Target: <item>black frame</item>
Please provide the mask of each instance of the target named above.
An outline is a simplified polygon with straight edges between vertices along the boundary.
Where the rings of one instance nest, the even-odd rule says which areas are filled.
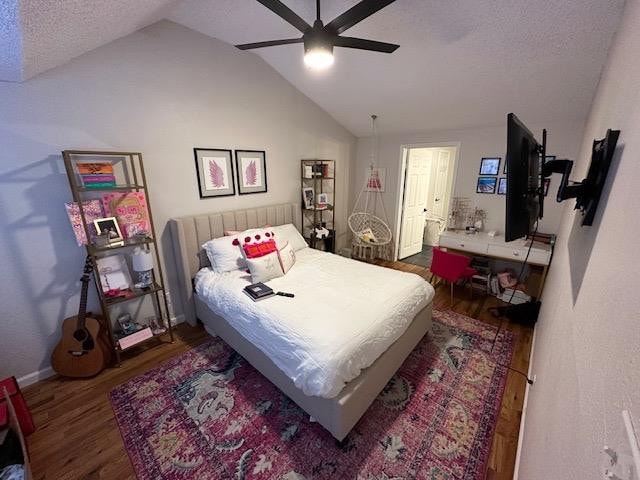
[[[500,177],[498,180],[498,182],[496,192],[499,195],[506,195],[507,183],[507,177]],[[501,185],[504,181],[505,185],[505,189],[504,193],[501,193],[500,191]]]
[[[548,193],[550,186],[551,178],[549,177],[543,179],[543,184],[544,196],[546,197]]]
[[[496,177],[479,176],[478,179],[476,189],[476,193],[481,194],[495,194],[497,185],[497,177]],[[485,181],[486,180],[493,180],[493,188],[491,192],[487,192],[479,191],[479,187],[480,183],[481,180]]]
[[[479,175],[485,176],[498,175],[499,173],[499,168],[502,161],[502,157],[482,157],[479,171]],[[485,160],[495,160],[497,159],[498,161],[498,166],[495,172],[496,173],[482,173],[482,170],[483,164]]]
[[[217,198],[221,197],[234,196],[236,195],[233,155],[233,151],[229,149],[195,147],[193,148],[196,173],[198,183],[199,195],[201,199]],[[198,151],[224,152],[228,153],[231,171],[230,182],[232,193],[227,193],[215,195],[206,195],[205,196],[200,174],[200,164],[198,160]]]
[[[241,195],[265,193],[268,191],[267,177],[266,158],[266,151],[262,150],[251,150],[241,149],[234,151],[235,157],[236,176],[238,188],[238,194]],[[252,191],[242,191],[240,158],[238,153],[244,153],[258,153],[262,154],[262,169],[264,181],[264,190]]]

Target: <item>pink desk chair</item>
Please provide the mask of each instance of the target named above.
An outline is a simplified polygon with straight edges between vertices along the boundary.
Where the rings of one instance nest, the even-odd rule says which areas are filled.
[[[476,270],[470,267],[471,258],[458,254],[447,252],[437,247],[433,247],[433,257],[430,269],[432,274],[431,281],[434,275],[449,282],[451,291],[451,305],[453,305],[453,289],[454,283],[462,279],[468,279],[477,274]]]

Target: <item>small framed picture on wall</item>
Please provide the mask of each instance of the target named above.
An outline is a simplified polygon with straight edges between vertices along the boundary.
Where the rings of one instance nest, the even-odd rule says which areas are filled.
[[[266,157],[265,151],[249,150],[236,150],[235,155],[238,186],[239,195],[267,192]]]
[[[476,193],[489,194],[494,194],[496,190],[497,178],[493,177],[478,177]]]
[[[545,178],[544,181],[543,186],[544,192],[544,196],[547,196],[549,190],[551,179],[549,178]]]
[[[500,161],[501,163],[501,157],[483,157],[481,160],[480,172],[478,173],[481,175],[498,175],[499,171]]]
[[[209,198],[235,195],[235,189],[233,175],[232,151],[224,149],[216,149],[194,148],[194,153],[200,198]]]
[[[507,178],[505,177],[501,177],[503,178],[499,178],[498,186],[498,190],[497,191],[498,195],[506,195],[507,191]]]

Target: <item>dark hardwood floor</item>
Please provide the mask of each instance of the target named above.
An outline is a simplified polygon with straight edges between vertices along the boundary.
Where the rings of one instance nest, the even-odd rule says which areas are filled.
[[[34,479],[68,480],[87,479],[126,479],[135,477],[119,433],[107,395],[114,387],[203,342],[208,336],[202,328],[183,324],[177,327],[176,343],[144,349],[124,361],[121,367],[108,369],[95,378],[86,380],[68,380],[56,376],[26,388],[24,392],[37,426],[37,431],[28,438]],[[510,371],[493,442],[487,473],[488,480],[505,480],[512,479],[526,382],[522,376]],[[502,303],[493,297],[476,297],[470,302],[468,291],[457,290],[453,310],[493,325],[500,323],[487,312],[488,308]],[[510,324],[504,328],[517,333],[517,343],[511,367],[527,372],[533,329]],[[416,273],[428,279],[431,275],[424,267],[398,262],[377,261],[383,266]],[[435,308],[449,309],[449,287],[440,287],[436,289]]]

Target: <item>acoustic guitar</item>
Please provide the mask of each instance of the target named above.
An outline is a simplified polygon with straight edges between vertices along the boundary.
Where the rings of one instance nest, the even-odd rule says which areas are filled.
[[[93,269],[91,259],[87,257],[84,268],[84,272],[81,279],[82,285],[81,296],[78,314],[65,319],[62,324],[62,338],[53,351],[51,359],[52,367],[58,374],[69,377],[92,377],[101,372],[107,365],[111,357],[111,353],[107,341],[102,334],[102,328],[100,322],[95,318],[88,315],[86,310],[88,287],[90,280],[90,275]]]

